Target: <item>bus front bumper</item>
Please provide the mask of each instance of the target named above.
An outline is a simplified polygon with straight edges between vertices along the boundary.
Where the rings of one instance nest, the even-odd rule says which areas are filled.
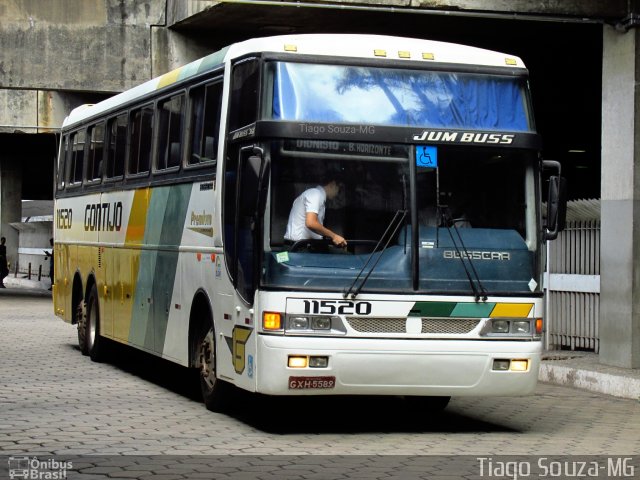
[[[256,386],[258,393],[277,395],[412,395],[435,396],[502,396],[525,395],[532,393],[537,383],[542,348],[541,341],[420,340],[388,339],[292,337],[259,334],[257,339]],[[329,361],[325,368],[289,368],[289,356],[309,357],[326,357]],[[527,360],[527,370],[498,369],[514,360]]]

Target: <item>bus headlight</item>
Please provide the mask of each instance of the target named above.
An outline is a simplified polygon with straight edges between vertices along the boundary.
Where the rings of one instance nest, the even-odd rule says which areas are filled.
[[[528,334],[530,331],[530,321],[526,320],[528,321],[516,321],[512,322],[512,325],[511,332],[517,334]]]
[[[296,314],[290,314],[286,316],[285,327],[285,334],[302,334],[306,335],[310,334],[329,335],[342,335],[346,334],[346,330],[340,318],[336,316],[328,316]]]
[[[486,325],[482,328],[481,335],[493,337],[512,338],[535,338],[539,337],[538,328],[538,319],[524,318],[495,318],[487,319]]]
[[[309,318],[302,316],[292,316],[294,317],[289,317],[287,327],[288,330],[309,330]]]
[[[493,320],[492,323],[492,327],[491,329],[492,333],[508,333],[509,331],[509,322],[506,320]]]
[[[330,330],[331,328],[331,317],[312,317],[311,322],[311,328],[314,330]]]

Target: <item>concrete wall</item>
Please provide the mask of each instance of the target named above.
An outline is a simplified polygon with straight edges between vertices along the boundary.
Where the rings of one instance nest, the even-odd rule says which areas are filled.
[[[638,115],[640,111],[640,97],[638,63],[640,51],[640,31],[635,29],[623,34],[610,27],[604,28],[602,120],[601,235],[601,292],[600,315],[600,359],[603,363],[630,368],[640,368],[640,132],[638,128]]]
[[[113,94],[134,86],[152,77],[152,31],[156,25],[165,25],[165,0],[0,0],[0,115],[0,131],[22,130],[31,133],[47,131],[47,127],[58,127],[71,108],[91,99],[91,95],[76,96],[73,92],[96,92]],[[25,128],[39,125],[42,129]]]
[[[135,85],[149,78],[150,74],[151,42],[150,30],[153,25],[164,24],[165,0],[133,0],[125,2],[118,0],[0,0],[0,42],[2,46],[0,53],[0,87],[55,90],[75,90],[117,92]]]
[[[15,161],[0,161],[0,237],[6,237],[7,256],[13,272],[13,268],[18,258],[18,231],[11,226],[12,223],[21,221],[21,208],[20,206],[22,194],[22,168],[19,162]]]
[[[202,56],[235,39],[233,31],[250,24],[253,10],[265,4],[257,1],[252,4],[236,4],[203,0],[0,0],[0,128],[0,132],[18,130],[36,133],[59,125],[70,109],[93,98],[74,97],[74,92],[117,93]],[[391,6],[408,9],[446,10],[451,13],[482,14],[504,13],[585,16],[620,19],[627,14],[627,0],[610,0],[606,2],[595,0],[492,0],[336,0],[305,2],[311,5],[334,4],[356,5],[360,7]],[[264,6],[260,17],[280,25],[298,12],[306,11],[302,24],[310,28],[322,21],[321,16],[307,15],[320,10],[305,8],[286,9],[270,5],[265,18]],[[270,30],[261,31],[253,25],[237,35],[274,34]],[[42,129],[21,128],[38,125]]]
[[[525,14],[603,18],[618,19],[626,16],[628,8],[627,0],[539,0],[535,1],[527,0],[364,0],[329,0],[325,1],[310,0],[299,3],[310,5],[332,4],[349,6],[392,7],[411,9],[426,9],[446,11],[450,13],[487,14],[497,13],[508,14]],[[211,18],[227,8],[224,2],[218,2],[211,0],[167,0],[167,27],[180,26],[185,27],[202,24],[204,19]],[[278,5],[272,5],[274,15],[280,16],[286,14]],[[253,2],[246,2],[243,6],[248,13],[251,7],[246,3],[253,3],[259,6],[260,0]],[[293,4],[298,2],[288,0]]]

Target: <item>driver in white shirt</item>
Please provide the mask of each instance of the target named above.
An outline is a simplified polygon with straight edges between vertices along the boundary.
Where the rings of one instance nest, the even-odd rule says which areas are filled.
[[[287,228],[284,237],[285,241],[292,242],[309,239],[319,239],[326,237],[330,238],[333,244],[338,247],[345,247],[348,243],[343,237],[337,234],[323,225],[325,214],[325,205],[327,198],[332,199],[338,195],[340,187],[336,180],[332,179],[323,186],[317,186],[306,190],[299,196],[295,199],[288,219]]]

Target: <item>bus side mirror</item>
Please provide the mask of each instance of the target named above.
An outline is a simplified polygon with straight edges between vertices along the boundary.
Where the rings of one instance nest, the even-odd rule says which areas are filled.
[[[552,168],[557,169],[558,175],[554,175],[549,178],[549,186],[547,204],[547,222],[545,234],[545,240],[552,240],[556,239],[559,233],[565,228],[566,222],[567,194],[566,179],[560,175],[561,172],[559,163],[554,161],[543,161],[543,168]]]

